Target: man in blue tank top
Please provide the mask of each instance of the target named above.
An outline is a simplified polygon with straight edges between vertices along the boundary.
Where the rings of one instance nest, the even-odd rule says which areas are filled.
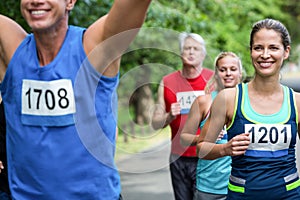
[[[126,50],[142,25],[151,0],[116,0],[108,14],[100,18],[86,29],[68,25],[69,12],[75,7],[76,0],[49,0],[45,1],[21,0],[21,12],[33,32],[29,35],[14,21],[0,14],[0,75],[1,83],[0,88],[5,108],[7,132],[7,155],[10,187],[13,199],[24,200],[42,199],[47,200],[67,199],[72,200],[109,200],[120,199],[120,178],[114,162],[116,121],[117,117],[116,104],[117,104],[116,89],[118,82],[119,65],[122,52]]]

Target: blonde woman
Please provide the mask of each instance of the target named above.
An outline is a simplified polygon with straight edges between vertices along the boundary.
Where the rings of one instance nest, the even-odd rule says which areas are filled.
[[[199,135],[196,135],[197,129],[203,126],[209,114],[209,110],[212,102],[218,92],[224,88],[230,88],[234,87],[241,82],[242,76],[242,66],[240,58],[234,52],[222,52],[216,57],[215,64],[215,75],[211,78],[206,87],[206,95],[197,97],[193,104],[187,120],[181,134],[181,143],[187,146],[196,145]],[[227,188],[230,170],[231,158],[229,157],[225,157],[223,158],[211,161],[199,159],[197,164],[196,183],[196,190],[194,194],[194,200],[206,199],[226,199]],[[222,131],[216,143],[227,143],[227,133]]]

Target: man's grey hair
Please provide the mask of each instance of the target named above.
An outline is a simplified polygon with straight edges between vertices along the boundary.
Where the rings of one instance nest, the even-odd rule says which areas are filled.
[[[185,42],[187,38],[191,38],[195,40],[200,43],[202,48],[202,53],[203,51],[204,55],[206,55],[206,51],[205,42],[203,38],[199,34],[193,33],[181,32],[183,33],[180,33],[179,37],[179,41],[180,53],[182,54]]]

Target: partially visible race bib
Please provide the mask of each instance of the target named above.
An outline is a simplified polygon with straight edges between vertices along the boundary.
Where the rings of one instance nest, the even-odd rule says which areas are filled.
[[[197,97],[201,95],[203,95],[206,93],[202,90],[198,91],[196,91],[180,92],[176,93],[177,102],[179,102],[181,107],[181,114],[188,114],[192,105],[192,104]]]
[[[258,157],[278,157],[283,156],[288,154],[288,150],[291,140],[292,136],[291,129],[291,124],[245,124],[245,132],[250,132],[250,144],[245,154],[245,155],[249,156]]]
[[[63,79],[51,81],[46,81],[28,80],[24,79],[22,86],[22,106],[21,110],[22,116],[22,121],[24,124],[35,125],[66,125],[74,123],[73,117],[72,116],[75,112],[75,102],[74,93],[71,80],[67,79]]]

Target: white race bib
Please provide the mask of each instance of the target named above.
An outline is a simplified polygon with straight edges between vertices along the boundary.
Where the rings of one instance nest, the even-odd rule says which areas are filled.
[[[27,80],[23,80],[22,89],[22,114],[34,115],[39,116],[58,116],[70,114],[75,113],[75,106],[74,93],[71,80],[67,79],[59,79],[61,80],[47,81]]]
[[[185,114],[189,113],[190,109],[192,105],[192,104],[197,97],[201,95],[203,95],[206,93],[202,90],[198,91],[196,91],[180,92],[176,93],[177,102],[179,102],[181,107],[181,114]]]
[[[250,144],[246,153],[246,155],[250,155],[258,157],[275,157],[285,155],[288,153],[288,149],[291,141],[292,136],[291,129],[291,124],[245,124],[245,132],[250,132]]]

